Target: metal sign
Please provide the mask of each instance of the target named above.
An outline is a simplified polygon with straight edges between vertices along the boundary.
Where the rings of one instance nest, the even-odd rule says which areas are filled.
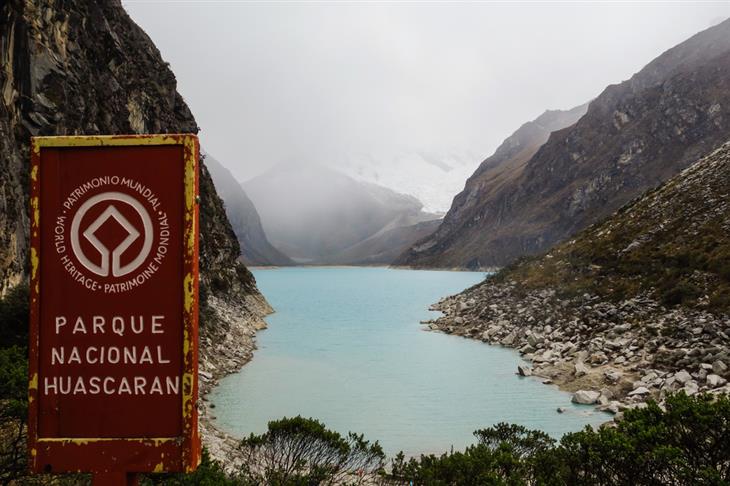
[[[39,137],[32,139],[31,192],[31,316],[29,362],[29,449],[31,470],[38,472],[89,472],[107,474],[142,472],[193,471],[201,460],[197,421],[198,263],[198,141],[194,135],[153,135],[145,136],[97,136]]]

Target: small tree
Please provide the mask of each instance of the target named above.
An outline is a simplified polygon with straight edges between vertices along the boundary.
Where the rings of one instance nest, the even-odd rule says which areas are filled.
[[[381,447],[377,442],[371,444],[360,435],[349,432],[345,438],[336,432],[328,430],[320,421],[298,417],[269,422],[267,432],[260,435],[251,435],[240,443],[239,448],[243,461],[242,476],[253,484],[262,484],[274,486],[296,485],[361,484],[383,468],[385,456]]]
[[[220,463],[210,457],[207,449],[203,449],[201,463],[195,472],[187,474],[185,473],[161,474],[148,474],[143,477],[140,483],[144,486],[158,485],[171,486],[248,486],[248,484],[241,479],[227,474]]]
[[[494,467],[499,477],[505,479],[513,479],[530,484],[536,483],[543,484],[550,483],[557,474],[559,467],[555,459],[554,448],[556,441],[546,433],[538,430],[532,430],[520,425],[503,423],[499,423],[492,427],[475,431],[474,433],[479,445],[486,448],[492,453],[494,460]]]
[[[407,462],[401,452],[393,462],[391,478],[400,484],[443,485],[476,486],[490,484],[558,484],[558,465],[555,460],[554,448],[555,440],[543,432],[529,429],[519,425],[500,423],[492,427],[474,431],[478,443],[468,447],[462,452],[452,452],[438,457],[434,455],[423,455],[418,459],[412,458]]]

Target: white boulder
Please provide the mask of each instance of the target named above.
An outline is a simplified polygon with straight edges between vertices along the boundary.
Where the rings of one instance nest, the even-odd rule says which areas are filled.
[[[584,404],[595,404],[598,400],[600,396],[600,392],[585,390],[579,390],[574,393],[572,400],[573,403]]]

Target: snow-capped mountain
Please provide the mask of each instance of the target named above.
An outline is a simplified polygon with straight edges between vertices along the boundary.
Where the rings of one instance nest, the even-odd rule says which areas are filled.
[[[454,196],[463,190],[465,182],[478,166],[481,159],[478,155],[467,153],[458,153],[434,154],[422,152],[403,152],[395,155],[363,154],[351,155],[338,162],[337,169],[356,179],[377,184],[401,193],[412,195],[424,204],[424,211],[443,214],[450,208]]]

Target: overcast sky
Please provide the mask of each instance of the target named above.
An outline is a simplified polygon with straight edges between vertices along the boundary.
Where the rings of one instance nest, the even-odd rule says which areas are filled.
[[[165,2],[123,0],[124,5],[134,20],[148,33],[176,74],[178,87],[199,122],[202,145],[243,181],[282,161],[315,161],[334,164],[349,154],[377,154],[378,158],[398,153],[456,154],[474,158],[474,165],[490,154],[508,134],[546,109],[569,108],[595,97],[609,84],[624,81],[661,52],[730,15],[730,3],[507,4],[503,3],[331,3]]]

